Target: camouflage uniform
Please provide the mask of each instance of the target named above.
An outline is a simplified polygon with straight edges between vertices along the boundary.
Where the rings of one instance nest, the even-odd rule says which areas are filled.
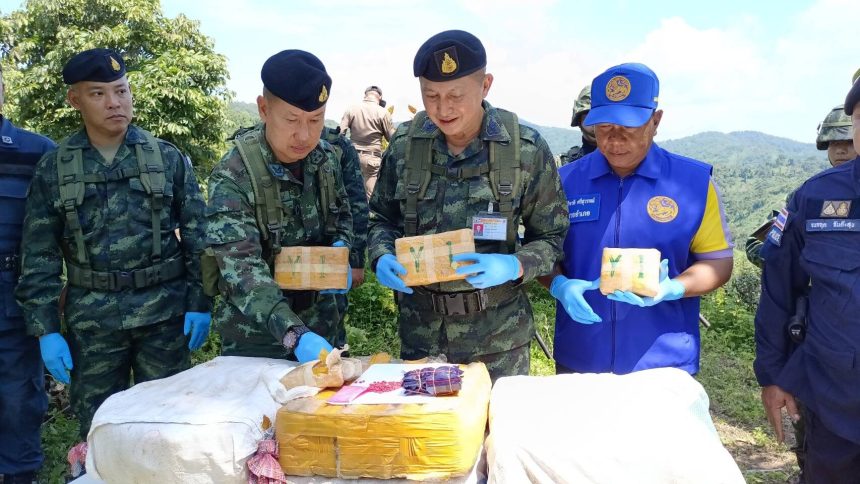
[[[484,361],[493,379],[506,375],[529,374],[529,343],[534,331],[532,309],[522,285],[537,276],[549,273],[561,255],[561,245],[568,228],[568,210],[553,157],[546,143],[535,130],[520,124],[522,172],[520,198],[514,200],[514,223],[525,226],[525,237],[515,253],[523,268],[523,279],[485,290],[489,298],[487,310],[461,315],[445,315],[433,311],[430,291],[445,294],[475,290],[464,280],[435,284],[416,289],[415,295],[397,293],[399,309],[399,331],[402,344],[401,356],[408,360],[443,353],[453,362]],[[433,174],[430,180],[424,198],[418,201],[418,234],[425,235],[471,227],[472,216],[487,210],[489,203],[497,204],[486,175],[460,179],[455,175],[446,178]],[[405,192],[404,171],[410,121],[399,127],[384,157],[378,183],[370,204],[369,259],[375,261],[384,254],[394,254],[394,241],[404,235]],[[495,108],[484,102],[484,116],[480,133],[460,155],[451,155],[442,132],[428,119],[421,128],[424,132],[436,134],[433,144],[433,164],[447,167],[452,174],[460,168],[473,167],[488,163],[489,141],[510,142],[510,137]],[[476,241],[477,252],[498,252],[500,243],[492,241]]]
[[[71,374],[71,404],[81,423],[81,437],[85,439],[95,410],[110,394],[128,387],[130,369],[136,382],[165,377],[186,369],[190,364],[183,328],[183,317],[185,312],[209,312],[212,301],[203,295],[200,277],[200,255],[202,251],[204,202],[189,160],[169,143],[158,140],[165,169],[164,208],[161,212],[161,260],[181,258],[184,264],[184,275],[157,284],[139,288],[124,287],[100,290],[69,284],[64,311],[74,367]],[[134,146],[146,140],[139,127],[129,125],[125,139],[111,162],[106,162],[90,142],[84,129],[63,142],[70,149],[82,149],[83,173],[106,177],[106,182],[86,183],[83,202],[77,209],[87,255],[93,271],[129,274],[156,264],[151,258],[153,245],[151,201],[137,174],[138,162]],[[22,275],[15,294],[24,311],[28,333],[37,336],[61,331],[59,299],[62,288],[63,263],[79,266],[78,249],[60,201],[58,165],[59,150],[44,155],[37,166],[27,199],[22,248]],[[181,234],[181,241],[174,235],[177,228]]]
[[[358,153],[350,141],[340,133],[340,128],[324,128],[320,139],[328,141],[334,148],[339,161],[344,184],[349,200],[353,226],[353,243],[350,249],[349,263],[352,269],[363,269],[365,265],[367,243],[368,211],[367,200],[364,188],[364,182],[360,168]],[[341,323],[340,327],[341,333],[334,346],[341,346],[346,343],[345,328],[343,324],[343,320],[348,310],[348,294],[336,294],[335,298]]]
[[[213,321],[222,338],[222,354],[230,355],[284,358],[290,356],[281,343],[289,328],[303,324],[333,344],[343,335],[340,312],[334,295],[307,291],[282,291],[273,279],[274,256],[266,257],[269,247],[263,247],[253,204],[254,194],[249,175],[235,146],[215,166],[209,178],[208,192],[206,244],[213,249],[222,278],[223,296],[213,315]],[[254,129],[259,130],[260,146],[271,173],[279,182],[284,218],[281,234],[281,246],[329,246],[337,239],[352,245],[353,224],[349,203],[332,147],[324,140],[299,163],[303,174],[299,180],[282,164],[276,160],[265,139],[265,124]],[[319,202],[320,196],[316,173],[326,165],[333,167],[336,178],[339,209],[334,237],[326,237],[324,213]]]

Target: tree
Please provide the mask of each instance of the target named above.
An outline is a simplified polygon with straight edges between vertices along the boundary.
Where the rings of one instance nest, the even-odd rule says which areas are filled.
[[[225,56],[214,52],[214,42],[199,31],[199,23],[182,15],[174,19],[164,18],[159,0],[28,0],[20,9],[0,18],[0,45],[5,82],[9,87],[5,113],[16,122],[59,141],[81,127],[80,115],[65,102],[66,87],[61,76],[63,64],[76,53],[89,48],[102,47],[115,49],[124,56],[134,97],[135,123],[176,145],[194,160],[199,175],[205,175],[224,150],[224,132],[227,108],[231,95],[224,85],[228,76]]]

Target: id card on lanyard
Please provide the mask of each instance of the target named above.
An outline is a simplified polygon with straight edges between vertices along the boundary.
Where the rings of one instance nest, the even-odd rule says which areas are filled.
[[[489,202],[487,212],[480,212],[476,215],[472,217],[472,226],[473,236],[475,240],[503,241],[507,240],[507,228],[508,220],[504,215],[493,211],[493,202]]]

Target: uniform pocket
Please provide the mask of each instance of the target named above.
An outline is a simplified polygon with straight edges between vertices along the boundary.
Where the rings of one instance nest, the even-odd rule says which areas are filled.
[[[151,230],[152,224],[152,203],[153,199],[152,195],[148,194],[143,184],[139,178],[129,178],[129,195],[127,209],[130,219],[135,223],[143,226]],[[175,228],[172,215],[173,197],[173,183],[166,179],[163,193],[162,208],[160,212],[160,222],[162,231],[169,231]]]
[[[822,304],[827,306],[838,312],[849,310],[849,305],[856,300],[856,295],[860,289],[860,248],[849,244],[841,244],[834,240],[829,240],[816,235],[808,238],[801,255],[805,262],[804,267],[811,277],[813,286],[812,292],[823,297]]]
[[[442,216],[443,208],[436,204],[439,178],[433,177],[428,184],[424,194],[417,199],[416,208],[418,223],[417,233],[421,234],[438,232],[439,222],[439,218]],[[405,219],[407,212],[406,204],[408,196],[406,184],[403,180],[399,180],[395,189],[394,198],[400,205],[401,213]]]

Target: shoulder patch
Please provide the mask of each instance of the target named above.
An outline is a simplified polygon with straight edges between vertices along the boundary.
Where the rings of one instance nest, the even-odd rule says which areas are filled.
[[[785,229],[788,225],[790,221],[790,217],[791,213],[784,206],[776,215],[773,225],[768,233],[767,238],[771,243],[778,247],[781,246],[781,240]]]

